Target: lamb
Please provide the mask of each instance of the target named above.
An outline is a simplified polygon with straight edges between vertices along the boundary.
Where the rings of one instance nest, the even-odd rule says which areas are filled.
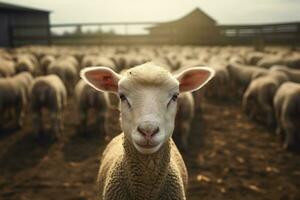
[[[73,94],[73,90],[78,79],[78,72],[76,66],[71,62],[67,60],[62,60],[60,59],[50,64],[49,67],[48,74],[54,74],[58,75],[65,85],[67,89],[68,94],[71,95]]]
[[[102,156],[98,177],[100,195],[100,199],[107,200],[111,200],[134,199],[138,200],[145,199],[151,200],[158,199],[186,199],[185,192],[187,185],[187,171],[183,160],[171,137],[173,131],[176,112],[176,103],[179,92],[185,92],[197,90],[211,79],[213,75],[213,70],[204,67],[190,68],[175,76],[171,75],[168,71],[152,63],[146,63],[128,70],[125,75],[120,75],[106,67],[94,67],[84,69],[81,73],[81,77],[97,90],[118,93],[120,98],[121,122],[123,133],[115,137],[107,146]]]
[[[97,124],[99,124],[101,120],[106,107],[106,104],[105,99],[103,94],[98,92],[91,87],[85,82],[81,79],[77,84],[75,88],[75,97],[78,109],[78,111],[80,118],[80,132],[85,133],[86,133],[87,128],[88,116],[90,110],[94,110],[97,116]]]
[[[10,109],[13,109],[15,114],[15,123],[17,127],[22,127],[23,123],[24,111],[24,109],[28,101],[27,94],[28,89],[30,86],[30,78],[32,81],[32,78],[30,74],[26,72],[23,72],[13,77],[5,78],[1,78],[0,81],[0,109],[1,117],[4,117],[6,112]],[[1,118],[1,122],[3,121]],[[0,126],[2,125],[1,123]]]
[[[13,61],[8,60],[1,58],[0,59],[0,77],[9,77],[14,75],[15,73],[15,65]]]
[[[282,84],[276,93],[274,100],[274,106],[276,115],[277,125],[276,133],[281,135],[283,140],[283,146],[285,149],[294,150],[299,145],[300,139],[300,131],[299,133],[300,127],[299,121],[300,115],[300,84],[289,82],[285,82],[287,83]]]
[[[43,115],[42,110],[46,108],[49,112],[51,121],[51,126],[52,130],[57,138],[61,139],[62,137],[60,133],[63,129],[62,116],[62,112],[67,102],[67,94],[66,89],[63,83],[60,78],[56,75],[49,75],[45,76],[41,76],[35,79],[32,86],[31,91],[31,104],[30,106],[32,114],[33,129],[34,133],[38,135],[42,135],[43,127],[42,117]]]
[[[262,119],[258,119],[267,124],[271,129],[275,124],[275,119],[273,107],[273,99],[277,90],[283,82],[289,81],[289,77],[285,73],[276,71],[278,72],[272,71],[268,75],[260,77],[252,81],[244,94],[242,103],[243,109],[248,116],[253,119],[255,117],[263,117]]]

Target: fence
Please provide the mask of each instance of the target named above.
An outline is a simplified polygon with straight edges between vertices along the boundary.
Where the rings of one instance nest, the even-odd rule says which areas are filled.
[[[205,45],[212,44],[225,45],[229,44],[233,45],[248,44],[252,44],[257,42],[271,44],[285,44],[289,45],[300,44],[300,23],[267,24],[261,25],[222,25],[218,26],[220,33],[219,37],[215,42],[207,41],[199,41],[199,36],[192,33],[189,36],[180,34],[180,31],[173,31],[163,34],[150,34],[145,31],[145,28],[158,24],[157,22],[118,22],[114,23],[84,23],[68,24],[44,25],[16,26],[10,27],[11,41],[12,46],[15,46],[31,44],[60,44],[64,45],[79,44],[109,45],[120,44],[124,45],[133,44],[201,44]],[[117,27],[117,32],[102,32],[108,27]],[[132,33],[131,30],[138,26],[142,29],[137,33]],[[95,31],[83,31],[83,29],[88,29],[90,26]]]
[[[219,26],[221,33],[221,37],[223,38],[223,42],[228,44],[244,44],[256,42],[263,42],[269,44],[288,44],[286,45],[300,44],[300,23],[284,23],[280,24],[274,24],[252,25],[227,25]]]

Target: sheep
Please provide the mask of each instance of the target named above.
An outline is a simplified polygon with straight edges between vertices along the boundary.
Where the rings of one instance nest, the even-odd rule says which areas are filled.
[[[105,66],[109,67],[113,69],[115,69],[115,64],[112,60],[107,57],[94,55],[87,55],[83,58],[82,62],[81,67],[82,68],[93,66]]]
[[[233,55],[235,56],[231,56],[229,60],[230,64],[231,63],[246,64],[246,61],[244,57],[240,55]]]
[[[95,65],[96,56],[94,55],[85,55],[82,60],[81,64],[81,68],[89,67]]]
[[[102,118],[102,114],[104,113],[106,106],[106,104],[105,99],[103,94],[98,92],[91,87],[85,82],[81,79],[77,84],[75,88],[75,97],[79,115],[80,117],[80,132],[86,133],[87,124],[88,120],[88,116],[89,110],[94,110],[96,114],[97,120],[97,124],[99,124]]]
[[[17,127],[22,127],[25,108],[27,104],[28,100],[27,94],[29,89],[28,88],[30,87],[32,78],[30,74],[26,72],[23,72],[13,77],[5,78],[1,78],[0,81],[0,109],[1,117],[4,117],[5,114],[9,109],[14,110],[15,116],[15,123]],[[0,120],[1,122],[4,120]],[[1,123],[0,126],[2,125]]]
[[[283,60],[284,65],[285,65],[292,68],[299,69],[300,69],[300,56],[299,54],[295,54],[297,55],[294,55],[284,58],[284,62]]]
[[[238,86],[238,88],[236,88],[236,91],[238,96],[242,96],[242,95],[248,86],[252,79],[257,78],[260,76],[266,75],[268,72],[268,70],[266,69],[261,68],[249,65],[243,65],[235,63],[230,63],[227,67],[230,77],[234,83],[235,86]]]
[[[300,84],[291,82],[283,83],[276,93],[273,101],[276,115],[277,125],[276,133],[282,136],[283,142],[283,147],[286,149],[293,150],[299,145],[300,139],[300,135],[299,131],[300,129],[299,123],[300,113]]]
[[[56,75],[49,75],[45,76],[41,76],[35,79],[32,86],[31,91],[31,102],[30,106],[32,114],[33,131],[37,135],[42,135],[43,127],[42,119],[43,115],[42,110],[46,108],[49,112],[51,121],[51,126],[52,130],[57,138],[60,139],[62,138],[61,132],[63,128],[62,117],[62,112],[67,103],[67,94],[66,89],[61,79]]]
[[[64,56],[60,56],[58,59],[58,60],[69,61],[67,62],[72,63],[72,65],[76,67],[76,69],[80,70],[78,69],[80,69],[79,67],[79,63],[75,57],[71,55],[62,55]]]
[[[15,65],[13,61],[8,60],[1,58],[0,59],[0,77],[9,77],[14,75],[15,73]]]
[[[73,89],[78,79],[78,72],[76,66],[71,62],[67,60],[61,60],[61,59],[54,62],[53,62],[49,65],[48,74],[54,74],[58,75],[65,85],[67,89],[68,94],[71,95],[73,94]]]
[[[26,99],[25,99],[27,104],[28,100],[29,102],[30,96],[30,90],[34,79],[32,75],[28,72],[22,72],[14,76],[20,83],[20,86],[25,95]],[[18,78],[19,77],[21,78]]]
[[[273,107],[273,99],[277,90],[283,82],[289,81],[289,77],[283,72],[273,71],[268,74],[268,75],[260,77],[254,80],[252,80],[246,91],[243,96],[242,107],[246,114],[251,118],[258,117],[262,117],[266,116],[266,121],[264,118],[259,120],[261,120],[264,122],[271,128],[275,125],[275,119]]]
[[[246,63],[250,65],[256,65],[265,55],[264,53],[260,52],[249,52],[251,53],[247,54],[246,59]]]
[[[56,60],[54,56],[52,55],[47,55],[43,57],[40,62],[40,71],[41,75],[46,75],[48,71],[49,65],[55,61]]]
[[[104,121],[105,139],[106,141],[110,141],[113,138],[118,135],[122,132],[120,122],[120,121],[119,100],[117,95],[113,93],[105,93],[104,96],[105,96],[106,106],[107,108],[104,117]]]
[[[31,57],[30,57],[23,55],[22,56],[18,56],[15,68],[16,69],[16,73],[20,73],[21,72],[26,71],[34,75],[36,74],[36,66],[34,62],[32,61]]]
[[[266,56],[260,60],[257,64],[259,66],[265,68],[269,68],[273,66],[274,65],[279,65],[284,64],[284,60],[283,60],[282,56],[278,56],[270,55],[268,56]]]
[[[286,73],[289,77],[292,82],[300,83],[300,70],[296,69],[292,69],[285,67],[287,66],[280,65],[276,65],[274,66],[269,70],[274,71],[280,71]]]
[[[183,160],[178,150],[171,137],[173,131],[176,112],[176,103],[179,92],[191,92],[197,90],[213,77],[213,70],[204,67],[190,68],[175,76],[171,75],[168,71],[152,63],[146,63],[130,69],[123,75],[118,74],[106,67],[94,67],[84,69],[81,73],[81,77],[97,90],[102,91],[118,93],[120,98],[121,121],[122,133],[114,138],[108,145],[104,151],[102,157],[98,177],[100,199],[106,200],[137,199],[135,200],[147,199],[151,200],[158,199],[186,199],[185,192],[187,185],[187,171]]]
[[[175,143],[184,150],[184,151],[188,149],[188,142],[191,125],[192,121],[194,117],[195,106],[194,99],[192,93],[188,92],[182,94],[180,94],[178,98],[177,105],[177,111],[175,121],[175,126],[173,136]]]
[[[212,97],[223,98],[228,97],[228,91],[231,86],[232,82],[230,81],[230,77],[229,72],[227,68],[227,63],[225,62],[221,62],[217,63],[211,63],[210,66],[211,67],[214,69],[215,73],[214,79],[206,86],[207,88],[205,91],[205,95],[208,97]],[[196,105],[197,103],[198,99],[197,101],[196,99]],[[198,93],[199,91],[195,92]]]

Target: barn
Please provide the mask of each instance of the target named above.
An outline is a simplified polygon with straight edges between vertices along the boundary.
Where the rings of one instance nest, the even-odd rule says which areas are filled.
[[[183,44],[194,44],[198,45],[205,44],[205,45],[218,43],[220,36],[220,32],[216,21],[211,17],[199,8],[196,8],[188,14],[177,20],[172,21],[158,24],[149,28],[148,29],[151,36],[156,37],[166,37],[170,38],[170,43]]]
[[[26,7],[0,2],[0,46],[6,47],[10,47],[19,45],[30,44],[44,44],[50,42],[47,40],[49,33],[49,17],[50,11]]]

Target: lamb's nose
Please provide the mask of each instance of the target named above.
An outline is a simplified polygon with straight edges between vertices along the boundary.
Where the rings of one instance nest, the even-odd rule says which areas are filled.
[[[137,128],[137,131],[144,137],[146,138],[144,139],[150,140],[153,136],[159,132],[159,127],[156,125],[152,123],[146,122],[141,123]]]

